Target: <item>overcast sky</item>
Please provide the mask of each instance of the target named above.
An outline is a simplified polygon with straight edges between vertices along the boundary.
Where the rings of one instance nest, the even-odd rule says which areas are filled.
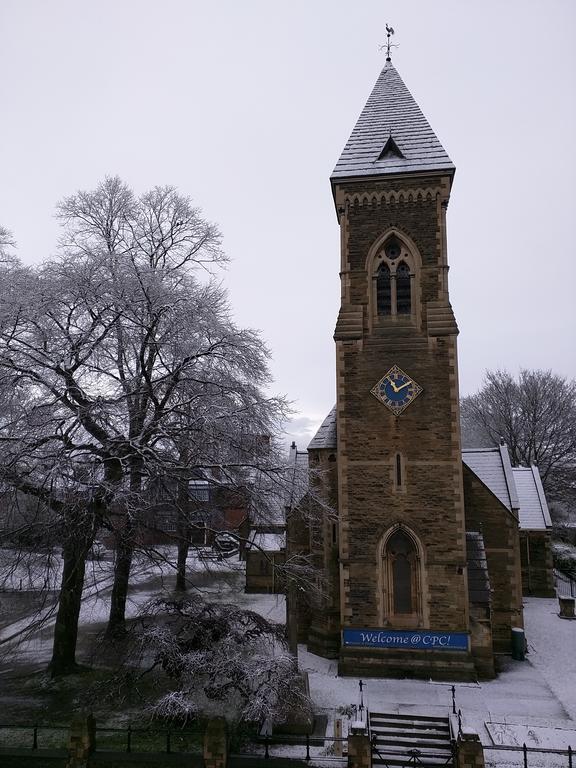
[[[23,261],[36,263],[53,253],[59,229],[53,217],[55,202],[79,189],[92,189],[108,174],[118,174],[138,192],[159,184],[174,184],[220,225],[231,264],[224,277],[238,324],[260,329],[272,351],[276,391],[287,395],[301,414],[292,429],[301,448],[335,400],[334,327],[339,305],[339,234],[328,178],[384,63],[385,22],[396,28],[393,62],[457,167],[448,216],[451,299],[459,325],[460,381],[463,395],[477,390],[486,368],[541,368],[576,377],[576,247],[576,2],[572,0],[356,0],[293,0],[289,3],[259,0],[0,0],[0,223],[14,231]]]

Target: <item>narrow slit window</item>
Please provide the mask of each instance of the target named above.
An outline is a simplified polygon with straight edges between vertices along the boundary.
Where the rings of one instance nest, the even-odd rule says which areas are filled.
[[[396,272],[396,288],[397,314],[411,314],[411,281],[410,270],[408,266],[405,262],[399,262]]]
[[[402,463],[401,456],[398,452],[396,455],[396,485],[400,488],[403,484],[402,467]]]
[[[379,315],[391,315],[391,285],[390,270],[388,266],[384,263],[380,265],[377,274],[377,311]]]

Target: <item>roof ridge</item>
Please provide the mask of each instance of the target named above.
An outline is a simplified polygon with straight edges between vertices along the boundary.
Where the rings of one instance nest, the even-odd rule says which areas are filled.
[[[386,175],[419,171],[441,171],[453,174],[455,167],[417,103],[392,63],[387,61],[382,69],[334,169],[331,179],[372,175]],[[381,157],[390,135],[402,150],[402,157]],[[414,139],[422,142],[416,151],[413,146]],[[367,145],[367,136],[371,145]]]

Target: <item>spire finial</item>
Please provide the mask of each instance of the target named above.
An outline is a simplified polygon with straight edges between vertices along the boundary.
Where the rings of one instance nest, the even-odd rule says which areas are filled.
[[[391,61],[391,49],[398,46],[390,43],[391,36],[395,33],[393,28],[386,23],[387,40],[387,44],[380,46],[381,51],[385,46],[386,50],[386,61],[389,62]]]

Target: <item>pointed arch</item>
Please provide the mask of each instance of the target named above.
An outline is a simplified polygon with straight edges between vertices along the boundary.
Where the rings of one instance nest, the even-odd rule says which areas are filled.
[[[424,619],[424,564],[423,549],[420,541],[413,531],[402,524],[397,524],[387,531],[381,539],[379,550],[380,578],[380,600],[382,625],[401,628],[422,627]]]
[[[376,240],[370,249],[366,261],[366,272],[368,279],[368,300],[371,329],[377,325],[401,321],[404,325],[408,322],[417,326],[420,324],[420,307],[419,294],[420,290],[421,256],[416,245],[406,233],[394,227],[390,227]],[[388,275],[390,276],[389,303],[387,285]],[[383,265],[387,265],[388,271],[384,269]]]

